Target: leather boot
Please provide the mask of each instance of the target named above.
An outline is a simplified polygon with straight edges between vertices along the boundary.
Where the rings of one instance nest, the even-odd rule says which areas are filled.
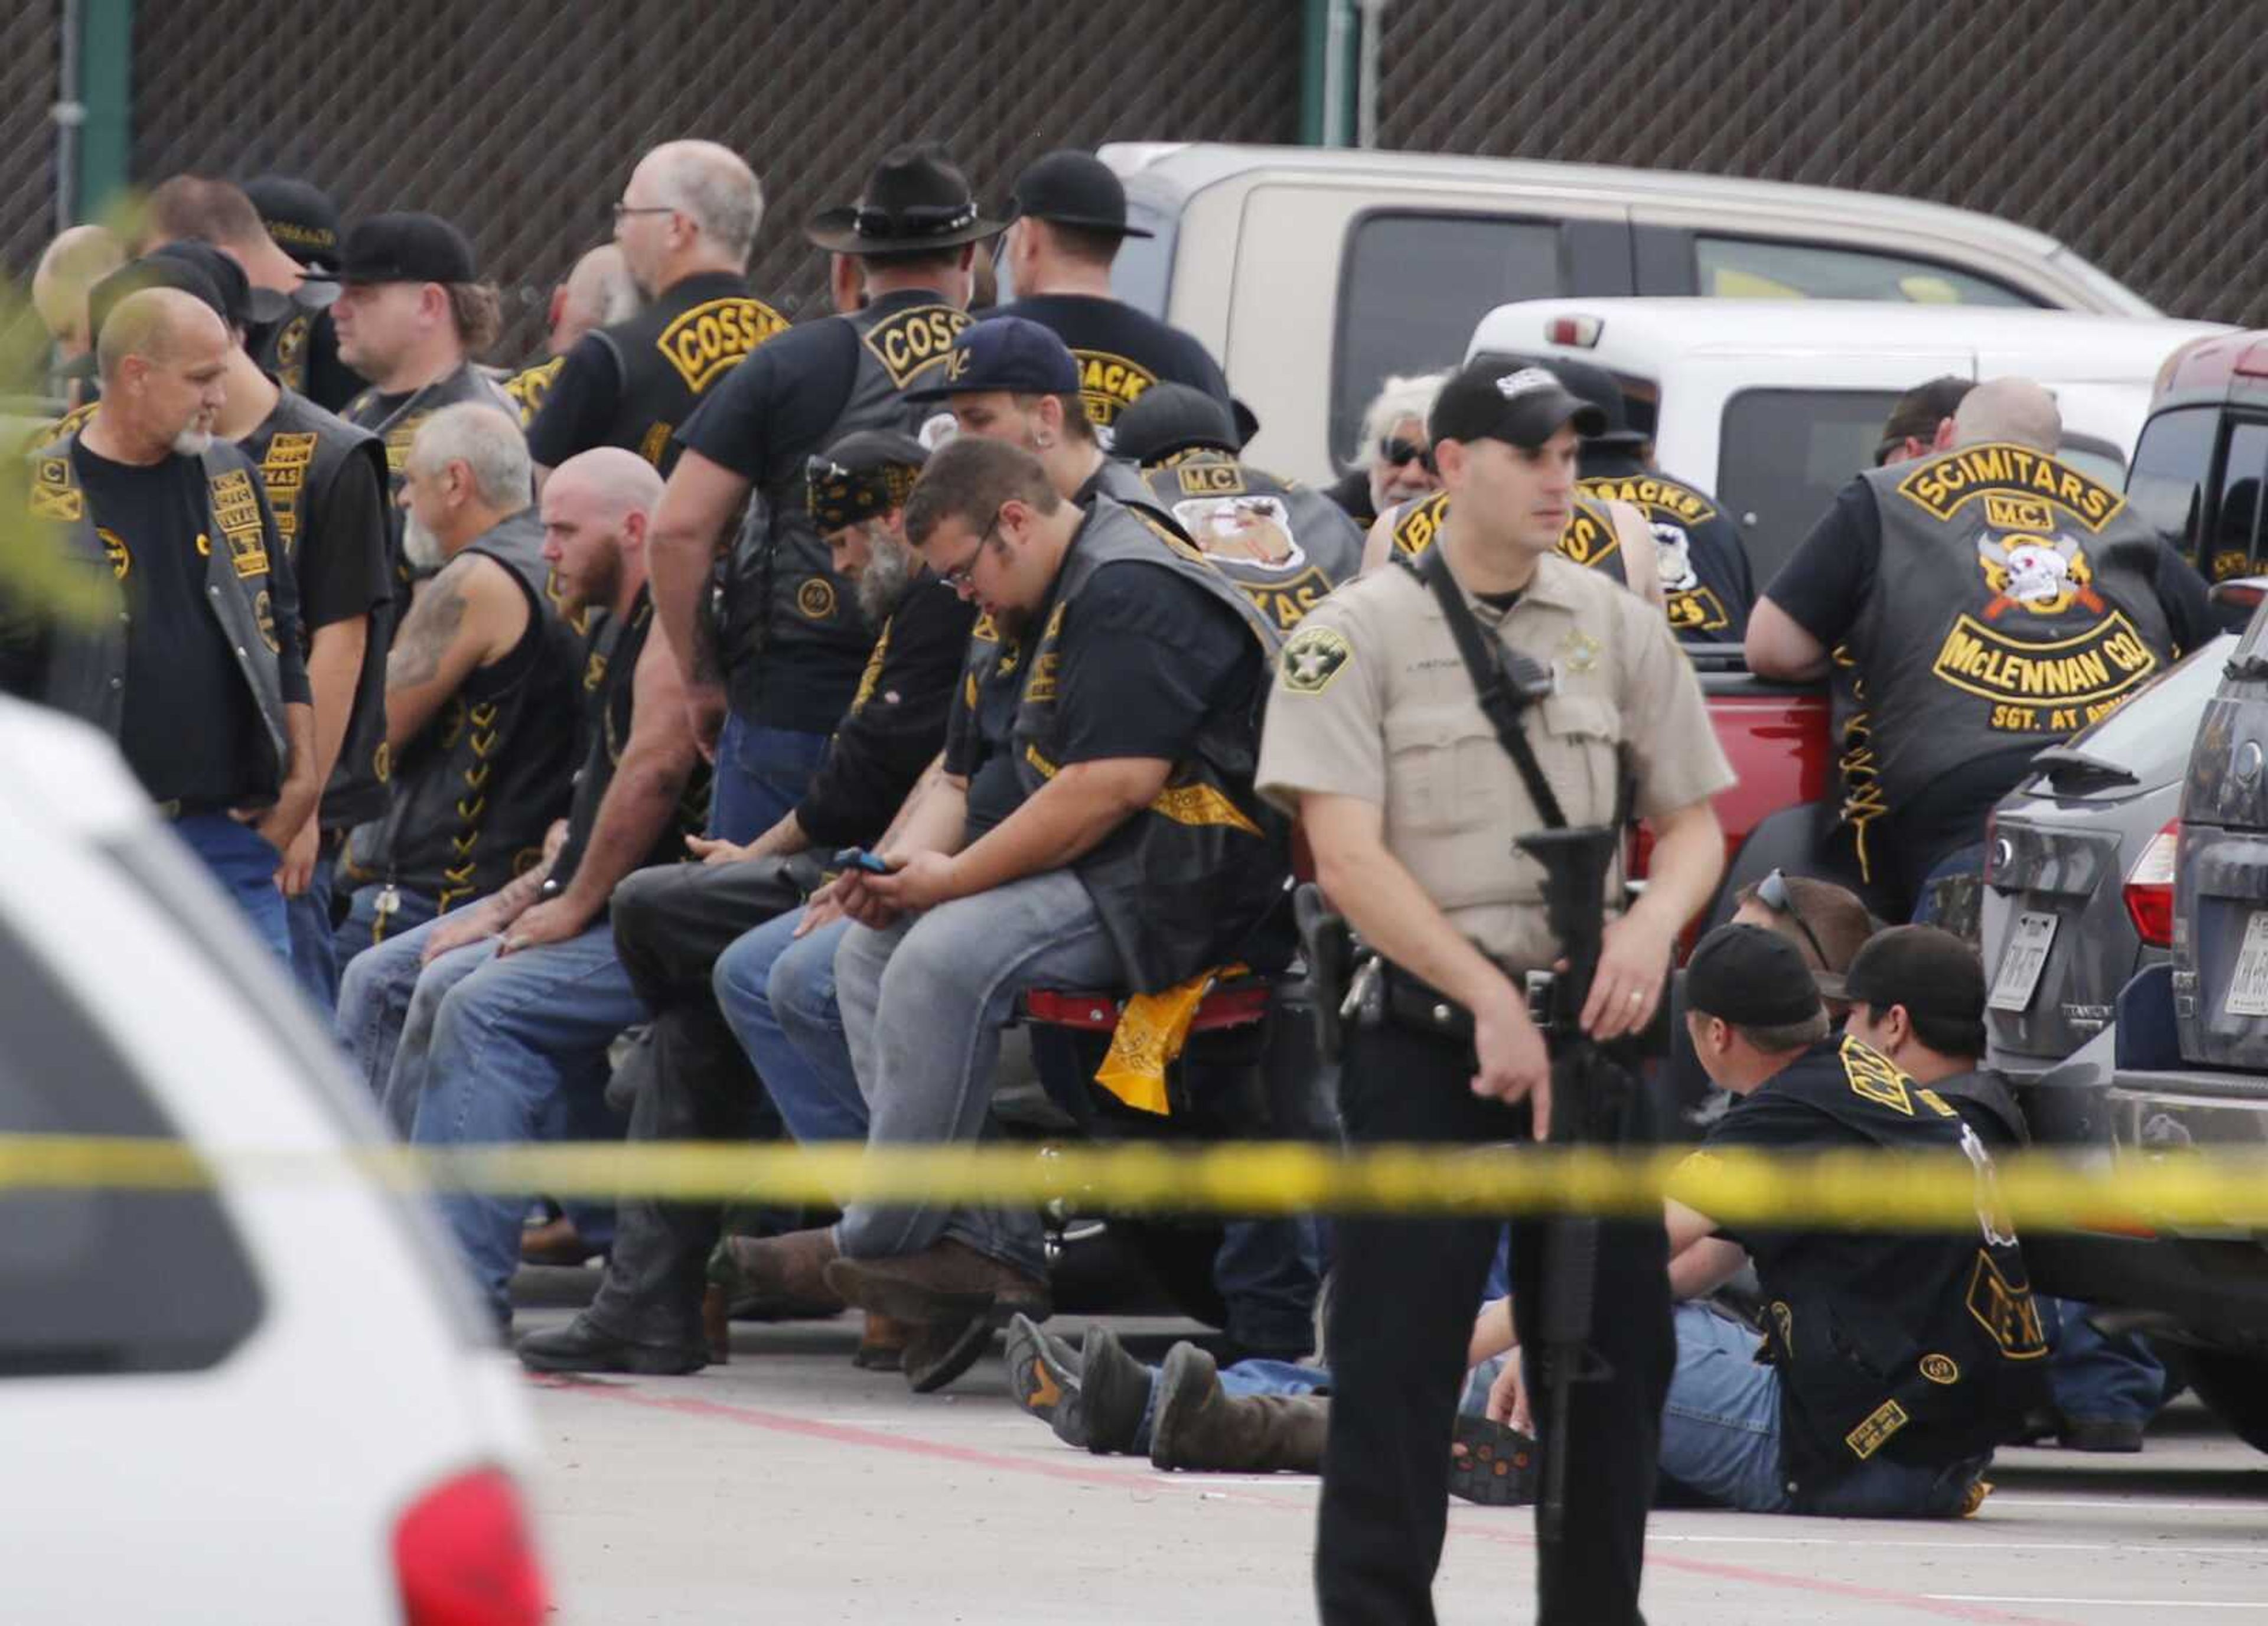
[[[1161,1387],[1152,1428],[1151,1460],[1160,1469],[1251,1472],[1284,1471],[1320,1472],[1327,1431],[1329,1402],[1322,1395],[1263,1395],[1230,1397],[1222,1391],[1212,1357],[1193,1345],[1182,1343],[1170,1350],[1158,1380]]]
[[[832,1229],[821,1227],[761,1239],[736,1236],[725,1239],[711,1260],[709,1279],[725,1289],[728,1306],[737,1310],[747,1300],[774,1305],[776,1319],[838,1315],[845,1306],[841,1296],[827,1284],[826,1269],[838,1258]]]

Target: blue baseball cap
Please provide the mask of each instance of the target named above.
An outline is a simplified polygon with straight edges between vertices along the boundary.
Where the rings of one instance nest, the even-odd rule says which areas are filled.
[[[1027,319],[1001,315],[971,324],[955,336],[941,380],[907,394],[909,401],[935,401],[958,394],[1000,391],[1020,394],[1077,394],[1080,389],[1080,371],[1071,352],[1051,329]]]

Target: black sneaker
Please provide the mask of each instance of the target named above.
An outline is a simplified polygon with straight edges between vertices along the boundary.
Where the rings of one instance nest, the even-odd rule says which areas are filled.
[[[2096,1453],[2135,1453],[2143,1451],[2145,1429],[2142,1423],[2122,1419],[2068,1417],[2062,1420],[2058,1437],[2064,1449]]]
[[[1020,1409],[1047,1422],[1058,1438],[1073,1447],[1085,1448],[1088,1443],[1082,1393],[1079,1354],[1064,1341],[1052,1336],[1023,1314],[1012,1316],[1006,1332],[1005,1355],[1012,1393]]]
[[[586,1317],[578,1316],[566,1327],[556,1330],[528,1335],[519,1341],[514,1350],[523,1365],[530,1371],[561,1372],[613,1372],[647,1375],[680,1375],[699,1371],[709,1363],[704,1350],[636,1344],[616,1338],[592,1326]]]

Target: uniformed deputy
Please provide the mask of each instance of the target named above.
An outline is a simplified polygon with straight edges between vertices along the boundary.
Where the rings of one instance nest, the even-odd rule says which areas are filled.
[[[1343,1124],[1354,1143],[1501,1143],[1547,1132],[1552,1041],[1531,1019],[1522,981],[1560,958],[1543,904],[1543,870],[1513,843],[1546,821],[1488,718],[1430,577],[1441,570],[1497,653],[1525,657],[1551,680],[1520,721],[1537,767],[1572,825],[1611,824],[1625,798],[1659,837],[1645,895],[1612,922],[1581,1023],[1601,1042],[1641,1033],[1653,1017],[1678,931],[1705,905],[1722,868],[1721,835],[1708,798],[1732,782],[1690,666],[1658,613],[1556,550],[1573,501],[1579,429],[1597,426],[1595,414],[1546,372],[1477,364],[1453,377],[1434,404],[1429,427],[1451,504],[1424,558],[1367,575],[1317,606],[1285,645],[1267,717],[1258,781],[1262,792],[1300,817],[1329,898],[1381,961],[1381,1020],[1349,1034],[1340,1085]],[[1431,1622],[1430,1582],[1441,1547],[1458,1370],[1499,1228],[1491,1221],[1346,1219],[1338,1225],[1335,1296],[1327,1331],[1336,1394],[1314,1563],[1326,1622]],[[1611,1377],[1576,1385],[1565,1538],[1541,1551],[1541,1621],[1605,1626],[1635,1622],[1643,1541],[1670,1349],[1662,1228],[1652,1223],[1602,1228],[1599,1291],[1616,1308],[1598,1319],[1593,1343]],[[1543,1224],[1513,1224],[1521,1325],[1533,1350],[1530,1306],[1547,1287]]]
[[[1217,362],[1195,337],[1113,296],[1111,267],[1126,239],[1152,239],[1151,230],[1129,223],[1124,186],[1109,166],[1085,151],[1066,150],[1048,153],[1022,172],[1013,188],[1013,224],[1004,239],[999,258],[1017,298],[990,314],[1019,316],[1049,327],[1064,342],[1079,365],[1079,401],[1104,449],[1110,450],[1116,418],[1149,388],[1164,380],[1196,387],[1233,410],[1227,384]]]
[[[716,143],[677,140],[655,148],[637,164],[614,209],[615,239],[632,278],[649,303],[635,317],[585,336],[558,364],[528,430],[530,451],[540,473],[592,446],[612,445],[637,452],[666,475],[678,457],[674,433],[704,397],[753,349],[787,327],[785,318],[748,292],[746,267],[763,210],[758,179],[737,154]]]
[[[1159,504],[1168,508],[1182,531],[1287,633],[1322,598],[1359,569],[1363,533],[1339,506],[1314,489],[1289,483],[1239,460],[1234,422],[1227,409],[1201,392],[1185,385],[1162,382],[1151,387],[1117,421],[1116,456],[1139,467]]]
[[[401,554],[403,529],[399,507],[409,449],[425,418],[447,406],[469,401],[513,411],[509,397],[470,358],[496,341],[501,319],[496,289],[479,281],[472,245],[452,224],[428,213],[395,213],[368,217],[347,232],[336,276],[341,289],[329,311],[338,332],[341,357],[369,384],[340,411],[346,421],[381,437],[390,476],[389,499],[397,510],[392,541],[397,582],[397,622],[405,613],[413,569]]]
[[[406,533],[411,563],[431,577],[395,636],[387,667],[387,730],[379,761],[391,799],[366,855],[357,836],[357,869],[378,879],[359,887],[338,936],[340,962],[426,920],[493,894],[541,862],[549,826],[568,806],[584,646],[549,593],[541,526],[531,502],[532,474],[517,423],[504,408],[463,401],[424,416],[404,463]]]
[[[298,590],[302,640],[314,713],[314,757],[323,790],[318,817],[305,823],[282,872],[296,971],[318,1007],[328,1012],[335,1002],[337,971],[330,914],[334,869],[349,829],[383,813],[387,798],[373,764],[385,730],[384,671],[393,627],[383,452],[375,437],[344,423],[264,373],[242,347],[249,310],[247,279],[233,260],[206,243],[166,244],[154,254],[197,267],[223,294],[222,315],[232,330],[216,431],[256,461]]]
[[[1000,228],[982,215],[961,171],[933,144],[896,148],[876,166],[857,205],[822,211],[806,233],[819,247],[860,261],[868,301],[857,312],[805,322],[766,343],[714,389],[678,433],[684,448],[665,493],[651,550],[654,600],[663,633],[684,669],[697,738],[718,762],[711,834],[742,842],[774,824],[801,797],[854,693],[873,641],[811,520],[803,490],[807,458],[858,429],[916,430],[924,416],[906,394],[942,368],[954,336],[966,324],[973,245]],[[725,592],[721,628],[704,614],[715,560],[745,500],[747,514]]]
[[[1759,600],[1744,643],[1749,666],[1760,675],[1803,681],[1825,674],[1835,646],[1845,644],[1867,699],[1868,739],[1880,794],[1858,841],[1864,878],[1926,919],[1933,916],[1933,883],[1981,871],[1984,819],[1994,804],[2025,777],[2035,755],[2122,704],[2178,654],[2213,636],[2202,581],[2110,489],[2055,457],[2061,422],[2051,395],[2031,381],[2007,378],[1980,385],[1959,404],[1952,451],[1863,474],[1847,487]]]
[[[283,899],[275,881],[284,852],[313,811],[320,784],[313,756],[314,729],[291,566],[254,467],[238,449],[213,437],[230,338],[209,282],[193,295],[181,287],[200,275],[176,261],[182,283],[131,292],[104,316],[97,347],[104,397],[89,419],[33,454],[29,493],[32,517],[60,523],[66,555],[76,567],[115,582],[116,609],[84,623],[50,621],[12,606],[4,632],[6,687],[102,727],[182,837],[286,965],[291,958]]]
[[[1605,370],[1570,357],[1553,356],[1539,360],[1573,393],[1600,408],[1606,420],[1605,430],[1583,441],[1579,489],[1596,501],[1628,503],[1648,522],[1655,540],[1660,585],[1669,623],[1683,642],[1736,644],[1743,635],[1755,591],[1742,534],[1709,494],[1654,466],[1648,437],[1629,428],[1622,391]]]

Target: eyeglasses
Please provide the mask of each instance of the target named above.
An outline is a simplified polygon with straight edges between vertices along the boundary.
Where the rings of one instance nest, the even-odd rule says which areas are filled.
[[[1781,869],[1774,868],[1757,886],[1755,895],[1758,902],[1776,914],[1786,916],[1793,921],[1813,952],[1822,970],[1831,970],[1830,962],[1812,929],[1795,903],[1785,873]]]
[[[974,572],[997,531],[1001,520],[997,514],[994,519],[979,537],[976,548],[963,563],[940,573],[940,580],[950,589],[957,592],[972,584]]]
[[[626,217],[644,215],[674,214],[679,211],[669,206],[632,206],[622,201],[616,201],[611,206],[612,217],[617,224]]]
[[[1378,449],[1381,460],[1397,468],[1415,460],[1430,472],[1432,467],[1431,446],[1396,437],[1387,437],[1380,441]]]

